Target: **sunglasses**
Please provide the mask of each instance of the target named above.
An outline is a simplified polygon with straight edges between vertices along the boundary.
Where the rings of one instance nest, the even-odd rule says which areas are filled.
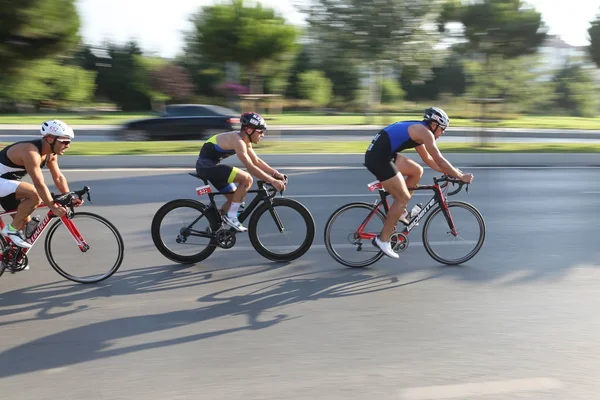
[[[71,142],[71,140],[67,139],[56,139],[56,141],[60,142],[64,145],[69,145]]]

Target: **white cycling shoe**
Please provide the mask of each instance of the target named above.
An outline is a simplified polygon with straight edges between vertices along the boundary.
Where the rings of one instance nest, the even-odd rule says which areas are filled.
[[[237,218],[232,218],[225,214],[226,215],[222,215],[222,218],[225,223],[239,232],[243,232],[247,231],[247,228],[242,225]]]
[[[391,242],[384,242],[380,241],[378,236],[372,240],[373,245],[378,248],[386,255],[391,258],[398,259],[399,255],[395,253],[391,246]]]

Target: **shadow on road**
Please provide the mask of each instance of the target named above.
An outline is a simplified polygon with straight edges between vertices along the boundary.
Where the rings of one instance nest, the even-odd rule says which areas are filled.
[[[443,271],[438,269],[424,277],[410,282],[402,281],[396,276],[375,270],[341,270],[337,268],[324,271],[312,271],[293,274],[218,291],[197,299],[202,305],[192,309],[118,318],[69,329],[44,337],[0,353],[0,377],[7,377],[30,372],[73,365],[79,363],[196,341],[246,330],[261,330],[302,316],[284,314],[286,306],[303,302],[342,298],[395,289],[439,276]],[[146,291],[166,290],[172,283],[173,276],[181,272],[165,272],[168,268],[160,267],[135,271],[110,285],[94,289],[61,284],[45,285],[25,289],[20,296],[11,296],[15,305],[19,302],[23,309],[41,308],[39,314],[51,319],[55,314],[48,313],[49,309],[67,305],[71,302],[95,296],[117,296]],[[136,336],[194,324],[194,334],[155,341],[147,341],[116,348],[120,340]],[[241,324],[232,319],[232,328],[207,331],[201,323],[219,318],[246,315],[246,322]],[[188,272],[187,277],[193,280],[189,285],[199,285],[210,280],[210,271]],[[40,293],[45,293],[46,300],[40,300]],[[179,287],[177,283],[169,288]],[[0,310],[10,306],[4,305]],[[28,305],[28,300],[34,303]]]

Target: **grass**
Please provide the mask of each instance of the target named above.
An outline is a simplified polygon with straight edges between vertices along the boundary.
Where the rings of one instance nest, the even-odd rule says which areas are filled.
[[[300,113],[287,113],[282,115],[266,115],[272,125],[360,125],[369,124],[382,126],[403,119],[420,119],[420,114],[411,114],[376,116],[367,121],[365,116],[358,114],[336,115],[329,116]],[[0,115],[0,124],[31,124],[36,125],[46,118],[60,118],[73,125],[118,125],[131,120],[155,116],[150,113],[110,113],[84,114],[49,114],[45,113],[36,115],[27,114],[17,115]],[[490,127],[507,128],[563,129],[600,129],[600,117],[592,118],[584,118],[557,116],[524,116],[503,120],[489,125]],[[470,127],[481,126],[478,122],[465,118],[452,118],[452,127]]]
[[[184,142],[74,142],[65,156],[74,155],[197,155],[203,142],[199,141],[187,141]],[[483,147],[472,144],[454,143],[439,143],[440,150],[445,153],[600,153],[600,144],[572,143],[491,143]],[[318,154],[333,153],[348,154],[363,153],[370,142],[321,142],[317,143],[305,142],[285,142],[263,143],[255,147],[258,154],[286,154],[307,153]],[[10,143],[0,143],[0,148],[5,146]]]

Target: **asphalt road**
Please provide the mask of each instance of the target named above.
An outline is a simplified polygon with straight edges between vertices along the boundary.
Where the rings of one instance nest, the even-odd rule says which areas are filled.
[[[474,169],[475,181],[468,193],[455,196],[476,206],[486,218],[487,236],[483,250],[471,261],[459,267],[443,267],[431,259],[420,244],[421,227],[411,234],[412,244],[399,260],[383,259],[368,269],[351,270],[333,261],[323,247],[322,231],[325,221],[335,208],[350,201],[375,198],[365,187],[373,178],[363,169],[308,169],[286,170],[291,179],[288,194],[310,208],[318,228],[314,246],[303,258],[288,264],[269,262],[252,250],[243,234],[232,250],[218,250],[204,262],[191,266],[176,266],[155,250],[149,235],[150,220],[159,206],[174,198],[195,197],[196,180],[180,170],[112,172],[66,171],[72,188],[90,185],[94,202],[83,207],[108,217],[120,230],[126,243],[126,257],[120,272],[100,285],[86,286],[65,281],[48,266],[41,243],[32,250],[30,270],[0,277],[0,391],[2,400],[55,399],[150,400],[161,399],[347,399],[482,399],[596,399],[600,389],[598,357],[600,258],[598,247],[600,169]],[[431,182],[431,172],[427,170],[423,182]]]

